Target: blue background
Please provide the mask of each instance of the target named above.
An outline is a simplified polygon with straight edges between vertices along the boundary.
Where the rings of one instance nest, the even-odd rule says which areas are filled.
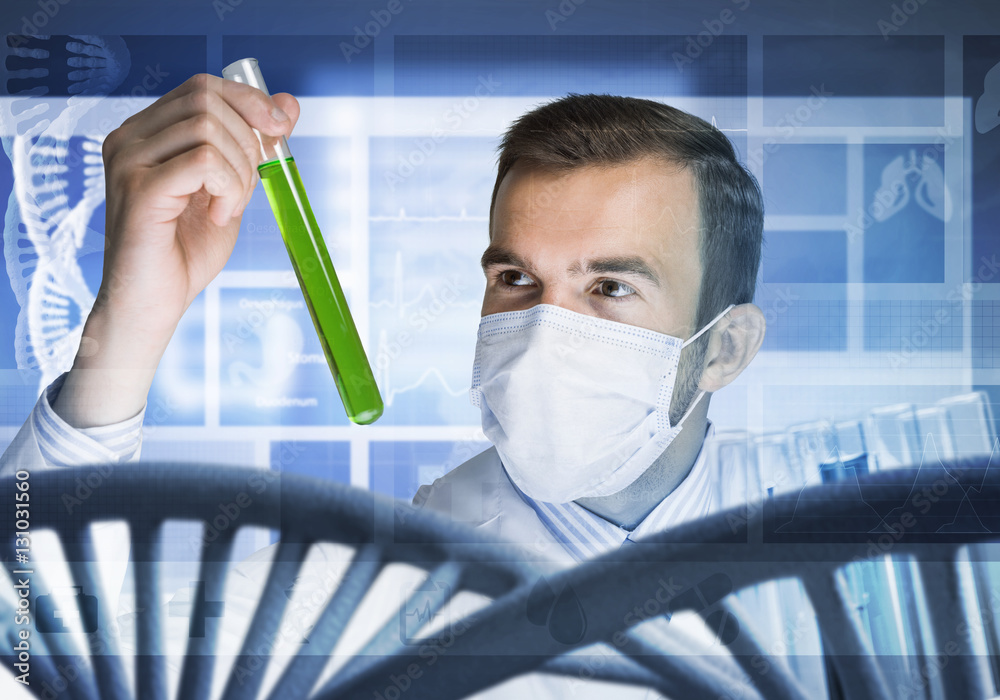
[[[764,189],[765,241],[757,296],[769,327],[760,354],[733,386],[713,397],[710,415],[719,430],[773,431],[811,420],[863,420],[874,408],[901,403],[923,408],[951,395],[982,389],[993,402],[1000,386],[1000,274],[983,265],[1000,251],[1000,127],[981,132],[973,116],[981,99],[1000,109],[1000,96],[984,80],[1000,60],[1000,21],[995,5],[927,0],[897,25],[893,4],[859,0],[794,4],[773,0],[651,3],[606,1],[465,3],[402,0],[402,11],[360,47],[352,42],[385,3],[185,0],[160,5],[72,0],[27,30],[42,5],[31,0],[8,0],[0,11],[0,32],[49,34],[24,45],[51,52],[44,62],[4,54],[0,133],[9,152],[11,136],[25,133],[24,98],[58,111],[80,86],[69,66],[68,35],[100,35],[117,62],[89,92],[100,99],[72,126],[66,192],[71,207],[83,194],[86,138],[102,138],[123,120],[199,71],[218,73],[230,61],[248,55],[259,59],[270,90],[295,93],[304,113],[290,145],[387,402],[384,417],[366,429],[349,425],[325,365],[289,363],[288,351],[316,355],[320,347],[304,307],[277,312],[234,345],[225,341],[250,320],[239,299],[301,299],[265,196],[259,187],[246,211],[234,254],[217,282],[194,302],[176,331],[152,388],[144,456],[248,464],[332,479],[409,500],[416,489],[486,448],[468,390],[484,282],[477,261],[487,243],[487,218],[499,135],[520,112],[570,92],[604,92],[663,100],[712,121],[723,129]],[[70,365],[72,356],[41,369],[26,350],[22,303],[33,292],[38,253],[9,199],[14,183],[10,157],[0,156],[7,282],[0,287],[0,439],[5,445],[22,425],[46,380]],[[70,256],[92,297],[102,271],[104,204],[89,213]],[[259,395],[317,398],[314,407],[260,408],[254,400]],[[887,216],[876,215],[887,183],[904,203]],[[69,303],[69,324],[78,326],[91,299],[82,293]],[[886,591],[875,591],[872,610],[887,605]],[[431,139],[431,124],[444,129],[444,139]],[[42,66],[45,76],[17,73]]]
[[[607,92],[671,101],[723,127],[764,188],[767,219],[757,302],[769,320],[762,353],[742,381],[747,387],[789,383],[768,366],[801,367],[803,377],[824,361],[827,374],[847,381],[859,370],[883,368],[927,319],[943,309],[948,320],[891,385],[933,386],[935,368],[978,370],[949,385],[994,390],[993,283],[979,284],[974,298],[955,300],[963,282],[975,282],[976,261],[997,253],[997,132],[980,134],[966,122],[1000,53],[996,37],[960,35],[984,28],[976,15],[952,11],[945,31],[932,6],[883,36],[887,15],[856,2],[821,11],[734,2],[670,7],[585,4],[554,21],[545,7],[513,3],[507,13],[490,7],[405,4],[374,40],[349,49],[373,9],[341,4],[283,3],[277,16],[268,3],[236,4],[180,3],[170,12],[80,2],[68,4],[46,22],[51,38],[26,40],[51,52],[45,78],[25,78],[16,73],[32,60],[7,56],[3,92],[11,96],[43,84],[47,97],[73,94],[66,34],[101,25],[105,44],[128,52],[119,76],[93,93],[105,96],[68,145],[79,156],[84,133],[113,126],[198,71],[213,71],[243,55],[258,57],[272,91],[290,91],[302,100],[305,127],[290,139],[318,220],[357,317],[387,405],[382,420],[355,439],[354,482],[408,498],[415,487],[412,450],[398,452],[391,467],[375,459],[372,444],[391,444],[396,427],[437,440],[460,443],[477,430],[478,415],[467,394],[483,280],[476,261],[484,246],[498,139],[508,120],[535,104],[571,92]],[[205,353],[207,339],[221,339],[241,321],[233,302],[242,294],[298,293],[268,203],[259,188],[245,214],[238,242],[214,295],[201,294],[182,322],[154,383],[149,405],[170,405],[156,439],[191,441],[205,458],[222,457],[210,445],[232,440],[276,444],[282,426],[309,427],[311,439],[345,439],[347,426],[326,368],[315,364],[270,373],[320,397],[317,408],[265,409],[249,404],[232,384],[232,362],[264,370],[265,339],[255,333],[232,354],[223,343],[215,357]],[[14,350],[19,303],[13,283],[0,287],[0,368],[4,392],[0,421],[9,439],[25,418],[46,376]],[[941,143],[930,166],[908,174],[909,203],[883,221],[869,217],[888,165]],[[736,392],[713,401],[712,418],[721,429],[783,428],[799,416],[774,405],[757,418]],[[93,211],[76,258],[91,294],[100,283],[104,203]],[[17,221],[4,234],[9,276],[31,280],[34,251]],[[934,167],[952,198],[948,220],[920,206],[914,193]],[[2,13],[7,30],[17,32],[37,7],[13,2]],[[300,330],[305,352],[319,351],[314,332],[303,310],[288,317]],[[824,417],[861,418],[847,396],[829,403]],[[410,122],[408,104],[446,129],[444,138],[431,141],[427,120]],[[392,114],[380,126],[364,122],[365,100]],[[79,167],[67,176],[70,202],[81,195]],[[0,190],[12,192],[12,171],[0,167]],[[808,101],[818,85],[830,96],[818,107]],[[402,478],[383,482],[374,475],[390,467]],[[872,388],[872,409],[890,392]],[[963,67],[960,81],[946,66],[957,59]],[[716,21],[724,10],[732,14],[720,33]],[[485,97],[475,93],[484,82],[493,86]],[[150,72],[167,76],[149,86]]]

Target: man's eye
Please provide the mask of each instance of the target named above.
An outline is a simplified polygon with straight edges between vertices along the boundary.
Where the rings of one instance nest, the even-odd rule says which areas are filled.
[[[501,282],[509,286],[525,286],[531,284],[532,280],[521,272],[514,270],[504,270],[499,275]]]
[[[605,280],[600,285],[600,291],[604,296],[616,298],[626,297],[636,293],[634,289],[623,283],[612,280]]]

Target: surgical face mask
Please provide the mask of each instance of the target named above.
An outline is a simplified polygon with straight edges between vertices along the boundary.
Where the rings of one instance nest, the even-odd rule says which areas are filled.
[[[631,325],[602,319],[543,303],[529,309],[488,315],[480,320],[470,398],[481,410],[483,430],[494,446],[511,480],[530,498],[559,504],[585,497],[612,495],[633,483],[669,445],[704,392],[700,392],[676,425],[670,425],[669,412],[682,348],[699,337],[731,309],[732,305],[687,341]]]

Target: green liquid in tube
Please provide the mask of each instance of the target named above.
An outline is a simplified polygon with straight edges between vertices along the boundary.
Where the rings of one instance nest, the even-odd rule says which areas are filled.
[[[372,371],[328,252],[310,206],[293,157],[268,161],[258,166],[261,181],[275,216],[306,303],[349,419],[356,424],[369,424],[381,417],[384,407]]]

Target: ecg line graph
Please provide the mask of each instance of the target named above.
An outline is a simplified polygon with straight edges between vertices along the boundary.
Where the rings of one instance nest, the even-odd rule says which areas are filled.
[[[440,362],[424,367],[415,377],[397,386],[393,373],[413,376],[412,366],[416,360],[417,352],[404,359],[403,350],[395,353],[393,344],[412,337],[418,343],[426,333],[435,338],[454,330],[443,317],[454,310],[472,310],[479,306],[479,300],[462,299],[461,290],[454,290],[458,299],[445,302],[432,283],[425,283],[411,300],[404,299],[406,280],[402,253],[396,250],[389,298],[369,302],[372,309],[391,317],[395,321],[392,325],[399,329],[391,339],[385,316],[374,349],[373,363],[377,383],[382,392],[385,405],[391,407],[398,396],[429,386],[435,380],[446,395],[455,398],[467,395],[471,384],[455,388],[453,378],[448,377],[455,372],[446,354],[442,352]],[[418,323],[411,322],[422,312],[426,312]],[[471,380],[471,357],[468,374]],[[402,323],[408,318],[412,319],[409,324]]]

